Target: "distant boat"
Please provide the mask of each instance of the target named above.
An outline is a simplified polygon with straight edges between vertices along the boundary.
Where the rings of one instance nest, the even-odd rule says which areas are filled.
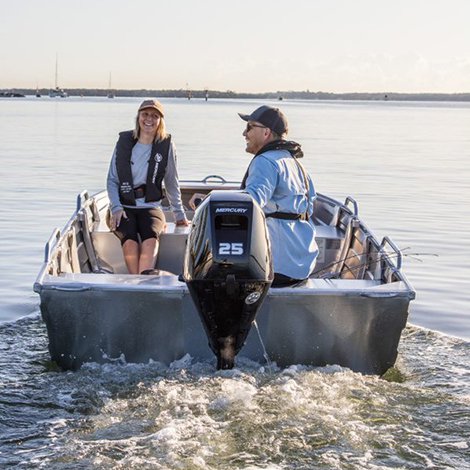
[[[55,79],[55,88],[49,91],[49,97],[53,98],[57,97],[64,98],[68,97],[68,95],[63,89],[59,88],[58,83],[58,57],[56,53],[56,58]]]
[[[40,95],[39,90],[37,86],[35,96],[39,98],[41,97],[41,93]]]
[[[25,95],[20,93],[12,92],[0,92],[0,97],[3,97],[12,98],[10,97],[19,98],[17,97],[21,98],[26,96]]]
[[[109,82],[107,98],[109,98],[111,99],[115,98],[115,93],[112,91],[111,86],[111,72],[109,75]]]
[[[50,90],[49,95],[49,97],[53,98],[56,97],[67,98],[68,96],[67,92],[66,92],[58,87],[54,88],[56,89]]]

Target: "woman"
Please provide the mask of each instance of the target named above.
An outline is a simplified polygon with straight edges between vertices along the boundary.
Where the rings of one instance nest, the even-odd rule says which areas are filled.
[[[164,196],[162,185],[163,181],[167,196],[175,216],[177,226],[189,226],[182,204],[176,165],[176,152],[170,136],[165,130],[164,111],[160,102],[156,100],[144,100],[139,107],[134,130],[121,132],[112,157],[107,179],[107,189],[110,201],[111,216],[110,227],[121,241],[125,261],[130,274],[153,274],[159,246],[159,237],[165,228],[165,217],[161,207],[161,201]]]

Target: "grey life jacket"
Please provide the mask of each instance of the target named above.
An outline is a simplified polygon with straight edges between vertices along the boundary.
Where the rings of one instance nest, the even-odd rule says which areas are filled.
[[[116,165],[119,181],[119,188],[120,202],[124,205],[136,206],[136,197],[134,191],[131,166],[131,160],[132,150],[138,140],[133,137],[133,131],[124,131],[120,132],[118,141],[116,145]],[[171,137],[169,134],[165,139],[153,143],[149,161],[146,182],[144,190],[146,202],[153,202],[161,200],[164,196],[162,187],[162,183],[165,173],[168,161],[168,157],[171,141]]]

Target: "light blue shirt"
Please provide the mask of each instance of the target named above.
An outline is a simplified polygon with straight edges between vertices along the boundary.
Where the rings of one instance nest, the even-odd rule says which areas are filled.
[[[252,160],[249,169],[249,173],[245,183],[245,189],[263,209],[265,214],[276,212],[286,212],[300,214],[307,212],[310,220],[287,220],[270,217],[266,218],[272,253],[274,272],[296,279],[305,279],[312,273],[318,254],[318,248],[315,238],[315,227],[312,219],[313,205],[316,195],[313,183],[309,175],[305,172],[308,179],[308,195],[304,176],[291,154],[286,150],[272,150],[261,154]]]
[[[176,154],[173,141],[169,147],[168,161],[163,180],[167,197],[177,220],[181,220],[185,218],[185,214],[181,198],[181,192],[179,186],[178,175],[176,165]],[[132,150],[131,161],[131,168],[134,188],[146,183],[148,167],[152,146],[152,144],[144,144],[137,142]],[[116,150],[115,148],[111,161],[107,178],[107,190],[112,212],[116,211],[123,208],[119,198],[119,180],[116,165]],[[161,207],[160,201],[152,202],[146,202],[144,197],[136,199],[136,206],[125,206],[123,207],[142,208],[154,208]]]

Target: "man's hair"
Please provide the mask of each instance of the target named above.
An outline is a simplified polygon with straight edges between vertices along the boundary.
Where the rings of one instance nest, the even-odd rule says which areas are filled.
[[[280,140],[285,138],[287,134],[288,133],[279,134],[270,129],[274,140]]]

